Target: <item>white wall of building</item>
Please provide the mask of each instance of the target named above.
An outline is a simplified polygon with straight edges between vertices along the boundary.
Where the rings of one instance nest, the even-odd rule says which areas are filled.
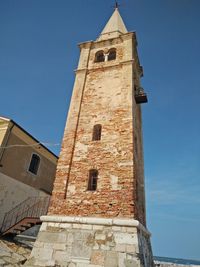
[[[4,217],[5,213],[8,212],[16,206],[25,200],[29,197],[33,197],[37,196],[40,197],[45,196],[43,197],[48,196],[46,193],[20,182],[1,173],[0,174],[0,227],[1,227]]]

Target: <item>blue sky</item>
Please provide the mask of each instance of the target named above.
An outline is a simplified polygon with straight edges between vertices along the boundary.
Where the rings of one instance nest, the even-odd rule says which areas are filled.
[[[200,179],[200,126],[199,122],[200,110],[199,100],[200,68],[200,0],[121,0],[120,12],[129,31],[137,31],[138,47],[141,64],[144,68],[144,76],[142,80],[142,84],[148,94],[149,103],[143,106],[143,125],[147,213],[148,227],[152,233],[152,247],[155,255],[196,259],[200,259]],[[60,143],[61,141],[74,80],[74,70],[77,65],[79,54],[78,43],[90,40],[95,40],[112,13],[113,0],[76,0],[72,1],[60,0],[0,0],[0,93],[1,99],[0,114],[11,118],[41,141],[53,143]],[[50,146],[53,151],[58,154],[59,147]]]

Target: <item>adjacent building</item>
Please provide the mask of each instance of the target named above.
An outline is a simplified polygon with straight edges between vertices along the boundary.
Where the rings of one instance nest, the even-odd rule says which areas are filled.
[[[0,117],[0,228],[2,225],[5,214],[15,209],[14,208],[27,200],[27,206],[30,206],[32,202],[36,203],[38,198],[49,196],[51,195],[55,174],[58,157],[15,122],[12,120],[4,117]]]

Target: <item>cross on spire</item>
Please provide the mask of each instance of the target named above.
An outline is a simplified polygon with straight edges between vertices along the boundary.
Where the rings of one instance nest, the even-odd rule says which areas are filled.
[[[114,8],[117,9],[118,9],[120,5],[117,0],[115,0],[115,3]]]
[[[115,9],[120,9],[118,8],[122,6],[123,5],[119,4],[119,1],[115,0],[114,3],[115,1],[114,5],[110,6],[113,7]]]

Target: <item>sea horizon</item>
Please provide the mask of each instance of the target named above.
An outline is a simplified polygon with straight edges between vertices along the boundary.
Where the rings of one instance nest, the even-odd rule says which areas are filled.
[[[187,259],[177,258],[165,257],[157,256],[153,256],[154,260],[155,261],[168,263],[172,263],[186,265],[198,265],[196,266],[200,265],[200,260]]]

